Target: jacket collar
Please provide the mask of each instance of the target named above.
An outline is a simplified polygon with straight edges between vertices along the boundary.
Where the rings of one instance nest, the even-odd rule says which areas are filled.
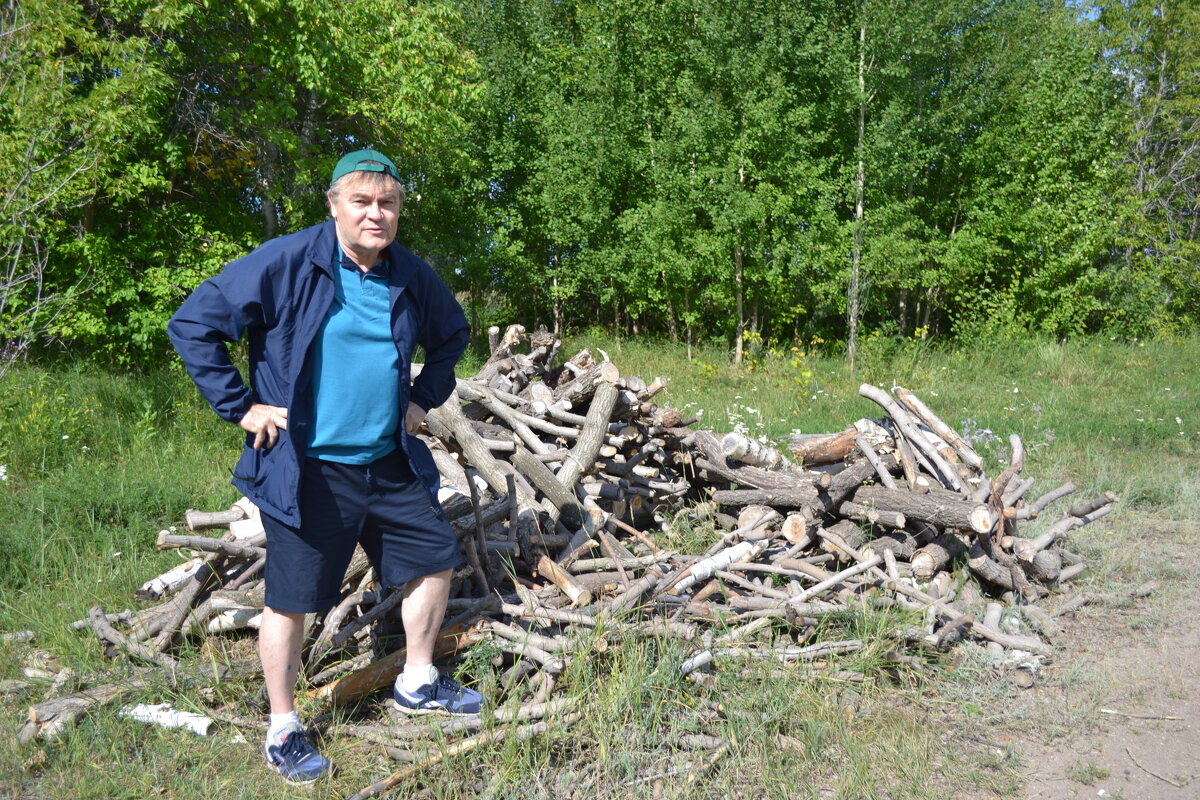
[[[335,266],[332,261],[334,250],[337,244],[335,224],[332,219],[328,219],[316,226],[316,234],[310,241],[307,252],[307,260],[312,264],[325,272],[327,276],[332,277]]]

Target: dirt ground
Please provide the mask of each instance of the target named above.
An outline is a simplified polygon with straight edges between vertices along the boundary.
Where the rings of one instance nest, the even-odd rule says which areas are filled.
[[[1127,606],[1091,608],[1077,616],[1060,618],[1064,631],[1056,641],[1065,655],[1044,671],[1033,688],[1020,692],[1015,700],[1030,726],[1016,726],[1004,737],[1021,759],[1027,782],[1022,796],[1031,800],[1069,800],[1106,797],[1127,800],[1177,800],[1200,798],[1200,599],[1188,585],[1197,559],[1189,546],[1173,535],[1154,545],[1166,547],[1168,558],[1175,563],[1174,580],[1158,581],[1162,588],[1156,595]]]

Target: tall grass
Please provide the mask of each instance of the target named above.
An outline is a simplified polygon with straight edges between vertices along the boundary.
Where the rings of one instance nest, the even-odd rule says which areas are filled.
[[[904,623],[880,611],[845,618],[831,635],[865,638],[872,645],[838,665],[868,674],[864,686],[818,681],[762,664],[720,663],[709,686],[680,679],[676,668],[691,647],[658,639],[613,640],[576,660],[563,678],[565,694],[579,698],[586,714],[570,731],[519,747],[503,744],[447,761],[402,788],[402,796],[428,786],[431,797],[954,797],[973,785],[1004,793],[1016,786],[1013,762],[929,723],[929,713],[997,719],[1007,691],[967,661],[934,677],[887,666],[881,633]],[[1167,564],[1136,558],[1124,544],[1133,536],[1194,547],[1200,508],[1200,398],[1192,387],[1200,360],[1200,339],[1126,344],[1107,340],[1004,342],[974,349],[947,350],[916,341],[868,340],[855,373],[812,341],[781,352],[754,347],[740,369],[720,349],[699,349],[692,359],[670,343],[588,337],[572,339],[563,349],[603,348],[626,375],[670,378],[663,401],[702,417],[698,426],[720,432],[737,428],[779,443],[792,432],[834,432],[882,411],[857,395],[859,383],[902,384],[922,397],[948,424],[972,436],[995,472],[1007,458],[1007,434],[1020,434],[1028,451],[1026,474],[1040,479],[1034,494],[1073,479],[1085,497],[1109,489],[1123,498],[1118,514],[1071,534],[1071,546],[1095,560],[1087,585],[1102,589],[1155,577],[1182,592],[1185,575]],[[85,363],[14,367],[0,383],[0,630],[33,630],[36,650],[0,641],[0,679],[17,678],[38,659],[77,670],[80,682],[111,668],[90,637],[65,628],[97,602],[113,610],[133,605],[133,588],[180,557],[153,549],[156,530],[179,522],[187,507],[221,508],[237,497],[227,479],[241,439],[238,429],[218,421],[182,373],[119,374]],[[7,736],[0,740],[0,795],[48,797],[282,797],[294,795],[262,766],[255,731],[244,744],[233,743],[229,729],[210,740],[149,728],[102,713],[74,728],[60,744],[19,750]],[[342,720],[378,719],[381,709],[368,705],[332,717],[325,745],[341,771],[319,794],[345,796],[396,767],[377,752],[336,734]],[[213,706],[257,718],[257,680],[218,685],[216,701],[164,683],[144,693],[146,701]],[[700,757],[680,748],[681,735],[701,732],[723,738],[730,748],[706,773],[679,770]],[[691,547],[714,536],[706,520],[684,515],[659,535],[666,547]],[[12,731],[43,688],[13,696],[0,714],[0,725]],[[196,641],[182,655],[189,661],[226,657]],[[485,658],[470,665],[482,686],[495,685]]]

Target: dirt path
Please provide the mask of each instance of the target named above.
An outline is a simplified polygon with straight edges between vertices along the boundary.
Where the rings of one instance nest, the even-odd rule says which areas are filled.
[[[1049,669],[1039,685],[1017,699],[1030,711],[1031,729],[1012,731],[1013,741],[1023,761],[1028,782],[1023,796],[1032,800],[1065,800],[1104,797],[1132,800],[1179,800],[1200,798],[1200,600],[1188,585],[1196,557],[1177,540],[1173,544],[1176,580],[1174,590],[1130,608],[1095,609],[1065,622],[1062,642],[1069,659]]]

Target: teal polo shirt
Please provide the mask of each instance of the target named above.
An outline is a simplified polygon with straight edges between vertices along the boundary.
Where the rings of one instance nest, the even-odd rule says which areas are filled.
[[[335,246],[334,271],[335,296],[312,346],[313,372],[312,390],[314,415],[307,443],[307,456],[340,463],[369,464],[396,449],[395,434],[400,423],[399,392],[399,355],[391,333],[388,261],[382,260],[366,274],[348,259],[343,259],[340,246]]]

